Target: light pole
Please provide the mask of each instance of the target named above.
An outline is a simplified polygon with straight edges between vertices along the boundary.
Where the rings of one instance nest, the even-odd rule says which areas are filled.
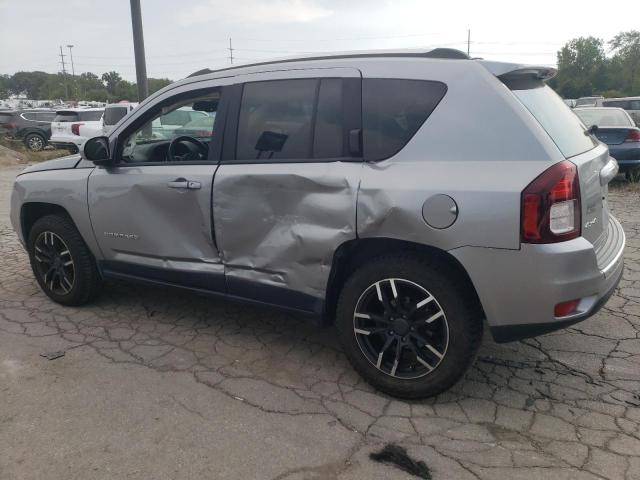
[[[74,64],[72,53],[72,48],[75,46],[73,45],[65,45],[68,47],[70,54],[69,53],[72,69],[72,76],[75,77],[75,73]]]
[[[136,68],[136,72],[138,96],[138,102],[144,100],[148,95],[148,88],[143,34],[141,14],[140,0],[130,0],[132,25]]]
[[[66,45],[69,50],[70,53],[69,53],[72,70],[72,88],[76,91],[76,95],[78,94],[76,81],[75,76],[74,61],[73,63],[72,49],[75,45]]]

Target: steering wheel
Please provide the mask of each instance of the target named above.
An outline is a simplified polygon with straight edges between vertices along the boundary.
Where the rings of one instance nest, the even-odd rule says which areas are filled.
[[[183,135],[176,137],[170,142],[167,153],[168,161],[176,161],[199,160],[207,157],[208,147],[202,142],[190,136]],[[195,151],[191,146],[187,146],[189,152],[183,155],[176,155],[175,150],[177,145],[183,142],[196,147]]]

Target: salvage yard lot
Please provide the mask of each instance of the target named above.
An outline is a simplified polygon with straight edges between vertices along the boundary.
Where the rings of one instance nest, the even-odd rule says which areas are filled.
[[[94,305],[73,309],[54,304],[39,290],[8,220],[10,186],[18,168],[0,168],[0,479],[150,479],[180,478],[297,479],[408,478],[400,469],[372,462],[367,455],[390,442],[406,447],[413,459],[425,461],[435,479],[640,479],[640,195],[635,187],[612,188],[610,206],[625,228],[627,239],[625,275],[615,295],[598,315],[567,330],[517,343],[496,346],[487,336],[474,367],[450,392],[428,401],[402,402],[377,393],[359,379],[340,352],[333,328],[318,328],[289,314],[232,304],[186,292],[111,282]],[[40,354],[65,351],[61,358],[49,361]]]

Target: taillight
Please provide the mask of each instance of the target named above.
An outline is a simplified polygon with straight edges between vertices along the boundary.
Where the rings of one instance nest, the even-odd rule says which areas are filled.
[[[526,243],[552,243],[564,241],[576,238],[580,235],[581,211],[581,206],[578,174],[576,165],[569,161],[565,160],[554,165],[545,171],[526,187],[521,196],[521,242]]]
[[[626,137],[624,141],[627,142],[640,142],[640,130],[630,130]]]
[[[71,126],[71,128],[72,134],[80,136],[79,130],[80,126],[85,124],[81,123],[73,123]]]
[[[12,123],[2,123],[0,126],[1,126],[6,129],[16,129],[16,124]]]

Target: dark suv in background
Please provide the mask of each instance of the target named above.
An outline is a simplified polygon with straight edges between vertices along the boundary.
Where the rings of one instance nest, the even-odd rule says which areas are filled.
[[[55,111],[51,110],[35,110],[9,111],[4,111],[0,112],[0,135],[8,138],[22,141],[26,147],[33,151],[40,151],[46,146],[51,135],[51,123],[55,116]]]

